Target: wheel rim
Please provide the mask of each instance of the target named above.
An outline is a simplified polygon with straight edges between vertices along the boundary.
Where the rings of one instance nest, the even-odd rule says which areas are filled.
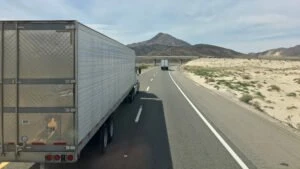
[[[113,136],[114,129],[113,122],[110,122],[110,126],[109,131],[110,137],[114,137]]]
[[[108,141],[108,135],[107,130],[104,130],[104,137],[103,142],[104,148],[107,147]]]

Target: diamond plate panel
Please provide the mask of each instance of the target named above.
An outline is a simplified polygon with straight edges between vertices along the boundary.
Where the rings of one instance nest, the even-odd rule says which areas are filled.
[[[69,145],[73,145],[74,143],[74,137],[73,114],[71,113],[58,114],[56,113],[46,113],[48,114],[42,113],[21,113],[19,116],[19,123],[20,139],[23,135],[28,137],[28,143],[40,141],[38,142],[44,142],[48,144],[53,144],[54,141],[64,141]]]
[[[7,85],[3,85],[3,95],[4,103],[4,107],[16,107],[16,85],[11,85],[5,84]],[[0,98],[0,103],[1,101],[1,96]]]
[[[16,78],[17,64],[17,41],[16,30],[4,30],[4,78]]]
[[[20,93],[19,97],[19,101],[20,107],[73,107],[74,100],[73,93],[73,85],[68,84],[70,85],[20,85],[19,91]]]
[[[43,30],[20,30],[20,78],[70,78],[74,77],[73,73],[74,67],[74,63],[73,46],[71,36],[71,32],[67,31]]]
[[[3,119],[4,125],[4,143],[10,143],[8,142],[16,143],[17,137],[16,133],[17,129],[17,118],[16,113],[4,113],[3,118],[4,116],[4,121]]]

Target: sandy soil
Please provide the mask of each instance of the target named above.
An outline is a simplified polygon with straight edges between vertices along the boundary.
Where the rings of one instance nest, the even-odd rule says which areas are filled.
[[[187,76],[205,87],[232,95],[239,100],[242,96],[244,102],[252,106],[258,110],[264,112],[273,117],[295,128],[300,129],[300,61],[286,61],[247,59],[224,59],[204,58],[188,62],[183,68],[186,72]]]

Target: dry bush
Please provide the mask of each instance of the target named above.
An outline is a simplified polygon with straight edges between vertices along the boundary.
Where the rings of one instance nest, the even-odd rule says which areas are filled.
[[[256,94],[258,98],[263,99],[265,99],[265,97],[262,93],[258,91],[259,92],[254,93]]]
[[[262,112],[264,111],[261,107],[259,102],[255,102],[252,104],[254,107],[254,108]]]
[[[259,88],[262,88],[263,86],[263,85],[259,83],[260,84],[257,84],[258,89]]]
[[[279,86],[275,85],[270,85],[268,89],[268,91],[274,91],[274,90],[278,92],[281,90]]]
[[[274,107],[272,106],[264,106],[264,108],[274,109]]]
[[[297,78],[293,79],[294,82],[298,84],[300,84],[300,78]]]
[[[215,87],[218,91],[220,88],[218,85],[214,85],[214,89]]]
[[[298,109],[298,107],[294,106],[289,106],[285,108],[288,110],[295,109]]]
[[[245,94],[243,95],[242,96],[239,100],[245,103],[249,104],[250,102],[253,98],[254,97],[248,94]]]
[[[204,78],[206,79],[205,83],[215,82],[215,79],[211,78]]]
[[[296,97],[298,95],[296,93],[292,92],[289,93],[285,95],[291,97]]]
[[[247,80],[251,79],[250,75],[242,75],[242,78],[246,80]]]

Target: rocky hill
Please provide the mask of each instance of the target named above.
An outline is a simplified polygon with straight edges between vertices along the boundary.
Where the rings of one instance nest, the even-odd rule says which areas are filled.
[[[211,45],[204,44],[200,44],[192,45],[187,42],[184,41],[176,38],[168,34],[164,33],[158,33],[158,34],[149,40],[148,40],[141,42],[130,44],[127,46],[135,50],[137,56],[191,56],[214,57],[232,57],[244,55],[243,53],[240,53],[233,50]]]
[[[148,40],[141,42],[131,44],[127,45],[130,47],[147,46],[155,45],[172,46],[190,46],[190,44],[182,40],[176,38],[168,34],[164,33],[158,33],[158,34],[149,40]]]
[[[300,57],[300,45],[298,45],[293,47],[287,48],[280,48],[268,50],[263,52],[255,53],[250,53],[249,55],[253,56],[262,57]]]

